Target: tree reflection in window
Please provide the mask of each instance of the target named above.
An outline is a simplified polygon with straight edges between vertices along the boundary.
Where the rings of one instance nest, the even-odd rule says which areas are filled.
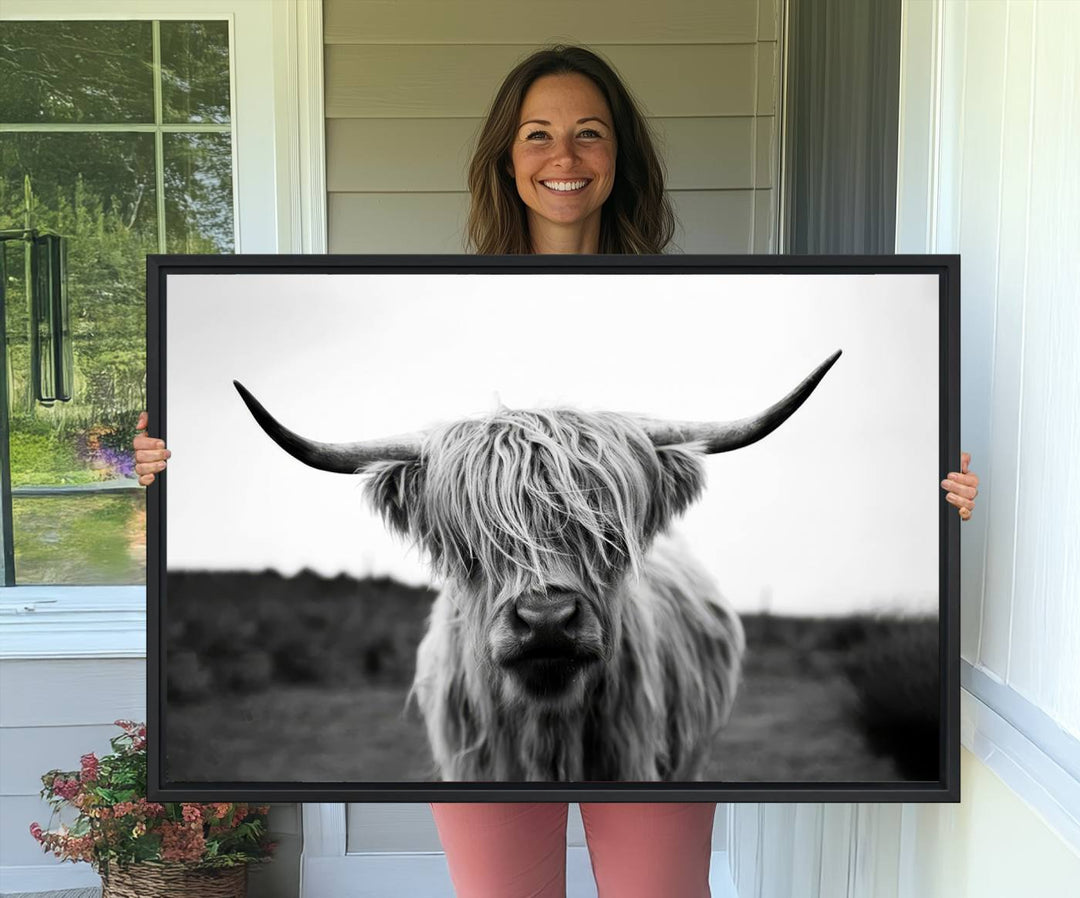
[[[9,378],[10,463],[16,579],[17,583],[121,584],[145,581],[145,491],[136,485],[130,447],[138,412],[145,407],[145,256],[149,253],[231,253],[235,249],[229,35],[226,20],[196,21],[6,21],[0,37],[0,230],[31,228],[68,237],[68,276],[74,369],[74,398],[48,407],[34,401],[29,374],[29,323],[22,241],[7,241],[4,330]]]

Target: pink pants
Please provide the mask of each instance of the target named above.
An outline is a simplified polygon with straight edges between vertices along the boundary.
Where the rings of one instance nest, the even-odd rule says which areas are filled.
[[[561,898],[565,896],[567,804],[563,803],[433,803],[432,809],[458,898]],[[708,882],[714,802],[677,804],[585,803],[580,805],[592,866],[600,898],[709,898]]]

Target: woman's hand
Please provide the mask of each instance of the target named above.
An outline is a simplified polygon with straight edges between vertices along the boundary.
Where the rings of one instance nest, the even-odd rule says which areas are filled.
[[[961,453],[961,472],[949,472],[946,479],[941,482],[941,487],[947,491],[946,500],[958,508],[959,515],[963,521],[970,519],[974,505],[974,500],[978,493],[979,477],[973,473],[969,473],[970,453]]]
[[[138,433],[132,442],[135,452],[135,471],[138,476],[139,483],[144,486],[150,485],[155,480],[155,473],[163,470],[166,466],[166,460],[171,456],[171,452],[165,448],[165,441]],[[148,412],[142,411],[139,417],[136,428],[137,432],[145,430],[148,424]]]

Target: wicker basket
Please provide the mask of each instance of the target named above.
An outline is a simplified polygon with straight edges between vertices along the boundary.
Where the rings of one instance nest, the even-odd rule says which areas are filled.
[[[245,898],[247,883],[247,864],[209,870],[198,870],[184,864],[143,862],[131,865],[123,870],[115,867],[106,875],[102,874],[102,898]]]

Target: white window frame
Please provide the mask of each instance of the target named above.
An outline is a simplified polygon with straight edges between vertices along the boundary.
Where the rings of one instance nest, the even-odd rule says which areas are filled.
[[[234,214],[237,253],[326,253],[326,219],[322,7],[321,0],[278,0],[256,3],[245,0],[50,0],[5,0],[0,7],[0,20],[162,20],[217,19],[229,22]],[[145,657],[146,597],[145,586],[99,586],[30,585],[0,588],[0,658]]]

